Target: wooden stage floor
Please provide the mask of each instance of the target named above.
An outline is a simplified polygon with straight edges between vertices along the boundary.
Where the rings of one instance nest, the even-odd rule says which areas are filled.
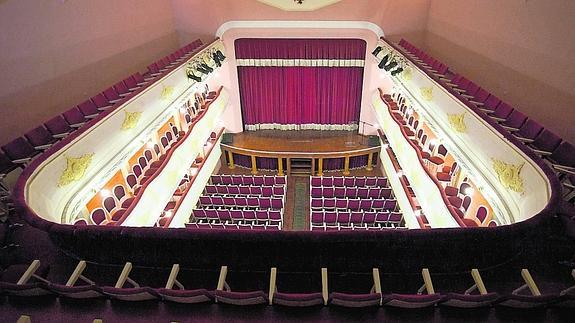
[[[313,153],[344,152],[369,148],[367,136],[360,135],[355,131],[333,131],[311,130],[288,131],[276,130],[259,130],[257,131],[245,131],[241,133],[237,133],[233,135],[233,142],[230,146],[247,150],[266,151],[271,153],[288,152]]]

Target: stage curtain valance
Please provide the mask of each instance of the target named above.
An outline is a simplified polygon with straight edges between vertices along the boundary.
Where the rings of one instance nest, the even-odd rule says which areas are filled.
[[[366,44],[364,40],[358,39],[292,39],[286,38],[270,39],[260,38],[244,38],[235,40],[235,51],[236,59],[313,59],[311,60],[324,59],[353,60],[364,60],[365,56]]]

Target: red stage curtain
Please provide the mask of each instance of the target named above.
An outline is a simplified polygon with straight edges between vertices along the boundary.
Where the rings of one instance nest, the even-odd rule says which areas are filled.
[[[359,115],[363,74],[363,68],[296,67],[238,67],[238,73],[244,122],[249,125],[254,124],[347,124],[351,122],[357,122]]]
[[[342,125],[357,124],[360,112],[363,76],[363,67],[274,66],[238,66],[238,77],[243,119],[244,125],[251,126],[268,125]],[[240,39],[235,42],[237,59],[268,59],[272,58],[295,59],[365,60],[365,41],[356,39]],[[324,130],[330,127],[318,127]],[[307,127],[313,129],[317,127]]]

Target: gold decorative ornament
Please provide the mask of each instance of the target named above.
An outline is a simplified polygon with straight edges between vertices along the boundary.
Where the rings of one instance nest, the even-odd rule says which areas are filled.
[[[411,66],[406,66],[401,74],[401,76],[405,81],[409,81],[412,80],[413,76],[413,68],[412,70]]]
[[[95,153],[88,153],[90,154],[85,154],[78,158],[66,157],[67,164],[66,168],[61,175],[58,183],[58,187],[62,187],[79,180],[85,175],[86,170],[90,164]]]
[[[520,174],[521,170],[525,163],[517,164],[518,165],[508,163],[494,158],[491,158],[493,164],[493,168],[495,171],[501,184],[506,188],[518,193],[524,193],[523,180]]]
[[[459,114],[447,114],[450,127],[453,130],[460,133],[465,133],[467,129],[466,124],[464,120],[465,114],[466,112]]]
[[[426,101],[432,101],[433,99],[433,87],[421,87],[420,90],[420,94],[422,98]]]
[[[163,86],[163,88],[160,96],[162,100],[166,100],[170,99],[174,91],[174,87],[172,86]]]
[[[140,119],[142,112],[138,111],[133,112],[125,111],[125,117],[121,127],[121,130],[128,130],[133,128],[136,126]]]

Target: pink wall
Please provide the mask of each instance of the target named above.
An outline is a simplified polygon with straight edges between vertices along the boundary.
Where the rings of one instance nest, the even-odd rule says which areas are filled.
[[[143,68],[155,60],[178,48],[178,38],[175,33],[172,12],[169,2],[158,0],[139,1],[135,0],[62,1],[9,0],[0,2],[0,70],[2,74],[0,81],[0,112],[11,116],[0,118],[0,144],[4,143],[99,92],[130,74]]]
[[[238,20],[331,20],[368,21],[380,26],[387,35],[414,35],[421,36],[426,26],[430,0],[344,0],[316,11],[306,12],[283,11],[254,0],[247,1],[227,0],[171,0],[178,32],[182,35],[184,41],[188,41],[193,36],[209,37],[214,35],[218,27],[227,21]]]
[[[563,137],[575,143],[575,133],[573,125],[575,118],[575,66],[572,61],[575,56],[575,44],[573,40],[575,1],[569,0],[505,0],[491,0],[471,1],[449,0],[435,1],[431,2],[427,28],[428,32],[425,44],[431,54],[442,60],[457,71],[467,76]]]
[[[384,79],[380,78],[378,69],[375,62],[370,53],[375,47],[378,39],[377,35],[368,30],[362,29],[322,29],[318,28],[310,29],[280,29],[276,28],[254,29],[237,28],[231,29],[222,35],[222,39],[226,48],[227,63],[222,67],[219,79],[222,83],[230,92],[230,102],[223,117],[224,123],[228,131],[233,132],[239,132],[243,131],[237,75],[237,66],[235,62],[234,43],[236,39],[241,38],[252,37],[287,38],[291,37],[302,38],[356,38],[365,40],[367,43],[366,52],[366,66],[364,70],[364,79],[363,86],[362,107],[359,119],[370,124],[376,124],[375,116],[371,111],[371,97],[375,90],[380,86]],[[376,132],[376,128],[365,126],[365,132],[371,134]],[[214,81],[210,79],[210,83]]]

